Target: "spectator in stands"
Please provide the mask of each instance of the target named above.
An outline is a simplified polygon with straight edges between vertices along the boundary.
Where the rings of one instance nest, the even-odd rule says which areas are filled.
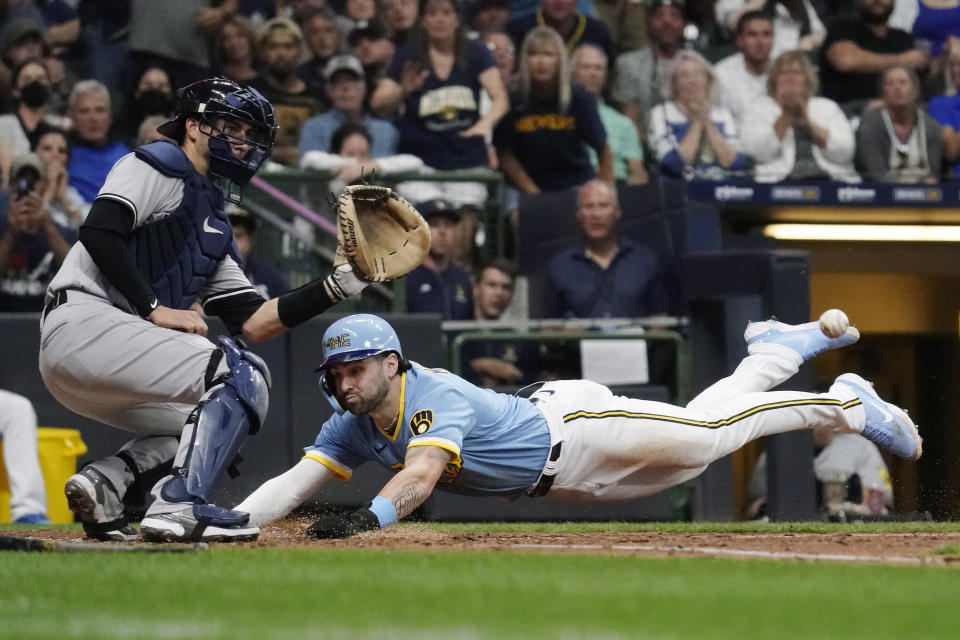
[[[481,38],[492,32],[501,32],[506,33],[506,28],[511,16],[507,0],[479,0],[473,4],[473,10],[470,22],[471,27]]]
[[[351,52],[363,65],[367,81],[368,95],[372,96],[386,74],[397,48],[393,41],[389,39],[384,26],[378,21],[370,21],[367,25],[356,28],[349,34],[348,41]]]
[[[578,194],[576,215],[582,234],[581,242],[562,251],[548,262],[544,301],[544,318],[565,318],[642,317],[666,312],[670,307],[659,257],[654,251],[620,235],[618,225],[621,214],[615,189],[609,182],[593,180],[583,186]]]
[[[492,54],[505,87],[512,83],[516,64],[515,48],[512,39],[504,31],[488,31],[479,37]],[[493,131],[485,137],[485,143],[487,148],[489,167],[499,169],[499,160],[493,144]],[[487,113],[492,105],[492,101],[488,93],[484,89],[481,93],[480,111],[481,115]]]
[[[216,34],[214,41],[214,50],[213,63],[215,72],[243,85],[248,85],[256,82],[258,78],[257,33],[251,22],[242,15],[234,15],[225,21]]]
[[[14,113],[0,115],[0,170],[5,177],[13,158],[28,152],[35,145],[42,130],[50,126],[65,126],[70,121],[48,112],[51,85],[48,71],[40,58],[33,58],[22,63],[14,69],[11,79],[11,94],[16,104]]]
[[[355,57],[347,55],[333,57],[328,63],[326,73],[326,82],[327,94],[332,106],[326,113],[311,118],[304,123],[299,143],[299,156],[302,160],[305,153],[315,150],[330,151],[332,134],[345,123],[349,122],[362,125],[369,133],[372,141],[370,153],[373,158],[395,154],[397,148],[398,134],[396,127],[388,121],[370,116],[365,107],[366,84],[363,67]]]
[[[93,202],[114,163],[131,150],[122,142],[111,138],[110,132],[112,122],[110,94],[104,84],[94,80],[83,80],[74,85],[68,101],[68,113],[73,125],[71,144],[72,149],[68,172],[70,176],[70,185],[77,189],[86,202]]]
[[[287,280],[275,265],[255,254],[254,249],[257,226],[257,220],[244,208],[231,204],[227,208],[233,231],[233,236],[242,257],[242,270],[257,291],[266,299],[272,299],[290,290],[290,286]]]
[[[27,398],[0,388],[0,436],[3,442],[3,462],[8,480],[10,495],[11,520],[16,523],[27,524],[48,524],[46,492],[43,474],[38,457],[37,419],[35,410]]]
[[[130,0],[80,0],[76,5],[81,24],[80,41],[74,51],[79,57],[77,68],[81,77],[97,80],[112,88],[120,88],[129,70],[126,62],[118,64],[118,61],[127,61],[129,57],[128,33],[130,17]]]
[[[842,434],[823,429],[812,429],[816,453],[813,463],[815,477],[819,486],[818,501],[820,509],[827,515],[835,515],[842,511],[849,514],[882,516],[888,515],[893,506],[893,489],[889,471],[878,448],[870,441],[858,434]],[[750,520],[766,516],[767,487],[766,456],[764,451],[758,459],[749,482],[747,516]]]
[[[0,311],[37,312],[42,310],[46,288],[77,238],[77,231],[66,219],[54,220],[44,204],[43,195],[46,188],[46,169],[42,161],[32,152],[14,158],[11,170],[9,210],[0,221]]]
[[[302,26],[307,48],[311,57],[299,67],[298,74],[307,84],[314,93],[326,94],[324,70],[329,62],[334,56],[341,54],[343,43],[343,35],[333,13],[325,8],[310,11],[303,19]]]
[[[286,18],[278,17],[266,22],[260,32],[259,45],[264,61],[263,72],[256,86],[274,107],[279,127],[274,144],[273,159],[278,163],[290,166],[296,164],[298,157],[297,146],[304,123],[311,117],[323,110],[324,105],[322,97],[313,94],[307,85],[297,74],[297,68],[306,51],[302,34],[296,23]]]
[[[913,183],[918,182],[936,183],[940,178],[944,147],[944,139],[940,125],[928,114],[922,103],[919,77],[913,70],[904,66],[895,66],[884,71],[882,75],[881,95],[883,106],[866,113],[863,117],[856,134],[856,167],[866,180]]]
[[[649,145],[656,155],[662,174],[673,177],[683,176],[693,171],[699,178],[722,179],[732,172],[745,171],[749,159],[742,153],[736,124],[728,109],[715,103],[714,89],[715,79],[709,63],[698,54],[690,50],[683,50],[675,57],[667,92],[667,101],[656,106],[650,113],[647,126]]]
[[[927,67],[930,59],[927,51],[915,46],[913,37],[908,33],[888,26],[887,22],[893,9],[893,0],[857,0],[860,7],[860,18],[856,20],[841,20],[831,25],[821,50],[819,70],[823,96],[831,99],[840,104],[848,114],[860,114],[868,103],[876,97],[880,73],[886,69],[896,66],[903,66],[916,71],[921,71]]]
[[[523,340],[470,340],[465,343],[461,352],[463,377],[479,386],[488,387],[530,384],[539,380],[539,346],[536,342]],[[475,273],[473,292],[475,319],[479,321],[495,321],[500,319],[512,300],[517,269],[512,262],[499,256],[484,263]]]
[[[918,46],[930,53],[931,58],[930,75],[938,81],[946,66],[950,48],[960,46],[960,4],[954,0],[916,0],[918,12],[912,27],[912,33]]]
[[[772,20],[765,14],[759,11],[751,11],[742,14],[737,24],[735,40],[738,52],[719,61],[714,66],[721,102],[731,113],[742,130],[742,117],[746,107],[762,96],[767,95],[767,81],[771,58],[774,30]]]
[[[507,94],[494,60],[486,46],[481,42],[469,39],[461,20],[458,0],[424,0],[419,21],[406,44],[398,49],[385,78],[380,81],[370,101],[374,112],[391,115],[404,107],[400,122],[400,151],[418,156],[431,168],[439,170],[469,169],[488,166],[485,138],[509,108]],[[401,184],[400,192],[413,201],[441,197],[459,204],[482,204],[486,198],[486,188],[480,183],[422,183]],[[485,89],[491,98],[491,109],[480,115],[480,89]]]
[[[135,146],[141,124],[146,117],[153,115],[165,116],[168,120],[176,103],[169,77],[163,69],[154,65],[144,70],[139,79],[133,96],[124,106],[117,118],[117,132],[129,146]]]
[[[624,52],[639,49],[647,44],[647,22],[646,17],[648,0],[594,0],[594,8],[596,17],[602,21],[609,29],[615,52]]]
[[[69,175],[67,168],[70,158],[70,149],[68,136],[64,130],[56,128],[47,128],[40,136],[34,149],[37,156],[43,163],[46,173],[46,188],[43,193],[43,200],[49,213],[54,220],[69,221],[69,225],[76,227],[83,221],[90,207],[75,188],[69,185]]]
[[[431,247],[422,264],[405,277],[406,303],[408,312],[439,313],[446,320],[469,320],[474,318],[474,309],[472,297],[472,284],[469,274],[450,259],[451,252],[459,245],[458,228],[461,216],[454,204],[443,200],[434,200],[416,204],[417,208],[429,224],[431,233]]]
[[[557,31],[563,39],[569,55],[575,48],[586,43],[593,44],[601,48],[609,58],[614,56],[615,52],[608,27],[601,21],[586,15],[576,10],[576,0],[540,0],[540,7],[534,14],[511,19],[506,26],[506,30],[513,40],[516,47],[520,47],[528,33],[538,25],[550,27]]]
[[[519,90],[511,97],[511,110],[496,129],[494,139],[502,170],[509,181],[521,192],[532,194],[540,191],[569,189],[585,183],[599,175],[603,180],[614,181],[613,156],[597,108],[597,101],[591,93],[570,78],[568,57],[562,40],[557,32],[547,27],[537,27],[528,34],[523,44],[519,69]],[[594,147],[599,157],[599,168],[595,173],[584,146]]]
[[[670,76],[674,59],[684,44],[684,29],[686,25],[684,0],[652,0],[647,7],[647,29],[649,41],[648,45],[640,49],[619,55],[616,59],[611,90],[611,98],[622,106],[622,111],[636,123],[644,127],[652,108],[665,100],[661,90]]]
[[[517,17],[528,16],[536,13],[540,6],[540,0],[508,0],[509,6],[509,10],[511,17]],[[593,9],[591,0],[578,0],[576,7],[577,10],[585,15],[593,15]]]
[[[0,109],[7,111],[11,106],[7,100],[6,94],[11,85],[10,77],[11,71],[30,59],[41,59],[46,62],[49,50],[44,41],[42,27],[42,17],[36,7],[25,5],[18,5],[19,10],[28,12],[24,15],[14,14],[7,16],[7,22],[3,26],[0,35],[0,44],[2,48],[0,70],[0,90]]]
[[[371,21],[378,18],[377,5],[375,0],[344,0],[342,12],[337,17],[337,21],[342,32],[348,34],[358,27],[362,27]]]
[[[847,118],[839,106],[830,99],[817,96],[817,77],[808,56],[802,52],[788,52],[777,58],[773,65],[768,82],[768,95],[757,98],[744,112],[743,146],[746,152],[756,162],[755,173],[758,182],[777,182],[785,179],[804,180],[827,179],[850,181],[858,180],[853,165],[855,147],[853,130]]]
[[[603,99],[603,92],[607,77],[607,58],[602,49],[590,44],[583,44],[575,50],[572,57],[573,79],[580,84],[596,97],[599,116],[607,135],[607,140],[612,153],[615,178],[631,184],[642,184],[648,182],[648,175],[644,166],[643,153],[636,125],[627,117],[606,104]],[[596,169],[598,162],[598,157],[594,149],[586,147],[592,164]]]
[[[809,0],[718,0],[715,5],[716,20],[731,32],[736,34],[740,16],[753,11],[761,11],[771,19],[774,25],[773,59],[785,52],[796,50],[807,52],[815,51],[823,42],[827,31]]]
[[[216,3],[211,0],[180,0],[177,4],[177,10],[171,10],[169,3],[152,0],[130,0],[129,49],[136,55],[135,73],[150,65],[160,66],[168,73],[172,86],[180,87],[211,76],[211,55],[210,40],[226,20],[236,12],[239,0],[226,0]]]
[[[384,16],[386,24],[392,35],[393,42],[398,45],[405,43],[419,16],[419,6],[417,0],[384,0]]]
[[[51,85],[51,111],[57,111],[62,105],[60,93],[65,77],[65,64],[59,56],[60,52],[59,47],[54,51],[55,44],[50,39],[51,30],[56,31],[56,26],[44,30],[46,23],[39,9],[30,2],[13,3],[7,10],[7,23],[3,26],[2,43],[2,62],[0,70],[0,106],[5,112],[9,107],[6,94],[9,87],[10,70],[17,68],[28,60],[41,59],[46,68]]]
[[[953,169],[954,177],[960,176],[960,95],[957,90],[960,85],[960,47],[951,47],[949,50],[945,76],[946,91],[941,95],[935,96],[930,100],[928,109],[931,116],[941,125],[944,139],[944,156],[947,161],[955,163]]]
[[[481,40],[485,43],[492,55],[500,72],[501,77],[505,85],[510,82],[515,70],[516,62],[516,49],[509,35],[502,31],[488,31],[481,36]]]
[[[331,173],[333,177],[328,186],[330,192],[337,193],[346,185],[353,183],[367,173],[374,172],[381,175],[413,172],[423,168],[423,161],[416,156],[404,154],[371,157],[372,136],[362,124],[348,123],[342,125],[332,133],[330,146],[331,152],[317,150],[307,151],[301,159],[300,166],[307,169],[314,169]]]

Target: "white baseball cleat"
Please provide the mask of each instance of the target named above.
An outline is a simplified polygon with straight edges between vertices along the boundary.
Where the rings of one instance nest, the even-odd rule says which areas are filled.
[[[211,505],[199,505],[187,504],[184,509],[167,513],[149,514],[142,520],[140,530],[143,540],[150,542],[177,542],[198,541],[231,542],[255,541],[259,534],[259,527],[247,525],[248,517],[238,519],[234,516],[240,513]]]
[[[875,391],[872,384],[857,374],[847,373],[838,377],[835,382],[850,387],[862,401],[865,414],[865,425],[861,435],[883,448],[902,458],[913,461],[920,458],[922,454],[922,440],[915,425],[905,411],[895,405],[883,401]]]
[[[773,319],[765,321],[749,323],[744,334],[748,352],[752,355],[763,350],[762,345],[779,345],[796,353],[805,361],[829,350],[845,347],[858,341],[860,337],[859,331],[853,326],[848,327],[845,333],[836,338],[830,338],[824,334],[817,321],[794,325],[787,324]]]

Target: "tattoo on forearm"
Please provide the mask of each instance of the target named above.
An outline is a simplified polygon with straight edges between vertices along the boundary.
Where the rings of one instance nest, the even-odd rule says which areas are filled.
[[[394,498],[393,503],[396,510],[398,519],[402,519],[408,515],[421,504],[426,497],[418,483],[411,483],[401,489],[400,493]]]

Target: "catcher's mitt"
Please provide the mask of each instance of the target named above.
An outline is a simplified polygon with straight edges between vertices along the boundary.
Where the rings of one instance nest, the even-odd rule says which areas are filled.
[[[339,198],[337,206],[338,230],[338,244],[334,267],[349,262],[362,277],[373,282],[387,281],[404,275],[420,264],[430,248],[431,237],[428,225],[424,219],[410,203],[387,187],[367,185],[348,185]]]

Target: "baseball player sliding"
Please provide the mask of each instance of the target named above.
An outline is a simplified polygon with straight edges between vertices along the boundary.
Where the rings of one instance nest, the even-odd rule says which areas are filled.
[[[216,345],[205,338],[207,327],[199,311],[222,318],[233,335],[241,332],[254,342],[269,339],[361,291],[366,283],[345,263],[327,277],[271,300],[263,300],[244,275],[222,196],[238,201],[242,188],[270,155],[276,127],[273,106],[257,91],[217,77],[181,88],[175,117],[157,129],[177,143],[153,142],[120,159],[112,168],[80,231],[80,238],[49,287],[41,323],[40,370],[47,388],[62,404],[77,413],[136,434],[117,454],[97,460],[69,479],[64,488],[70,508],[81,518],[87,536],[104,540],[133,540],[138,534],[129,524],[149,504],[140,529],[145,540],[242,540],[257,536],[258,528],[248,524],[248,514],[207,504],[221,474],[232,464],[244,436],[259,431],[267,412],[270,375],[262,359],[222,336]]]
[[[772,320],[748,324],[745,334],[748,354],[732,375],[708,388],[685,407],[615,396],[604,386],[584,380],[545,382],[528,400],[481,389],[442,369],[430,369],[404,359],[397,335],[387,322],[377,316],[362,314],[339,319],[324,333],[321,385],[339,412],[326,422],[301,461],[290,470],[264,483],[235,509],[249,513],[253,527],[282,517],[318,490],[330,477],[348,481],[354,466],[372,459],[398,472],[368,505],[346,516],[323,517],[306,530],[315,538],[338,538],[389,525],[411,513],[436,488],[469,495],[545,496],[557,500],[620,500],[650,495],[698,476],[711,463],[759,437],[799,429],[822,427],[841,433],[858,433],[901,457],[914,461],[921,455],[921,439],[906,412],[880,399],[869,382],[854,374],[842,374],[825,394],[768,391],[793,376],[804,361],[822,352],[852,344],[860,338],[856,329],[845,326],[830,339],[816,322],[792,326]]]

